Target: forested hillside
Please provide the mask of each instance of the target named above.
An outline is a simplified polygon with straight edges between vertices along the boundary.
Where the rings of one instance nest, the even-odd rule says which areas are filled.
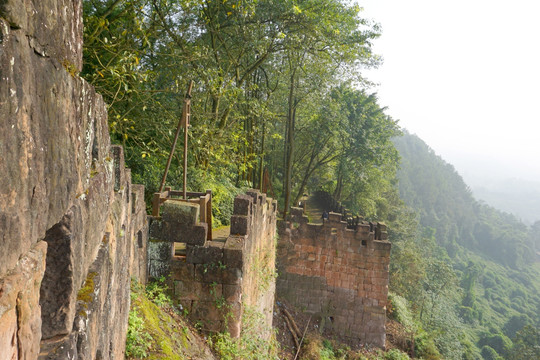
[[[406,133],[402,136],[393,140],[401,156],[401,166],[398,173],[400,194],[405,203],[416,211],[424,239],[423,248],[426,243],[439,255],[433,256],[424,249],[420,253],[430,262],[432,257],[442,259],[456,278],[457,294],[447,293],[445,297],[450,301],[448,311],[456,315],[456,329],[460,332],[459,338],[466,358],[495,358],[494,350],[505,358],[533,358],[520,356],[517,352],[521,339],[515,335],[521,330],[528,331],[527,325],[539,327],[540,299],[540,276],[538,259],[534,252],[535,232],[509,214],[504,213],[476,201],[468,188],[454,168],[439,157],[417,136]],[[532,336],[530,340],[538,345],[538,339]],[[404,260],[401,254],[395,265]]]

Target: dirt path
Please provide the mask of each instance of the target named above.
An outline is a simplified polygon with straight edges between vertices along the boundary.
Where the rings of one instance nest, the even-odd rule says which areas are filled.
[[[221,227],[213,229],[212,230],[212,240],[215,241],[220,241],[225,242],[230,233],[230,226],[221,226]]]

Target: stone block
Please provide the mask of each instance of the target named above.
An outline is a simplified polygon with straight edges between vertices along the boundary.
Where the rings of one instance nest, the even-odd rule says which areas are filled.
[[[215,301],[217,307],[219,308],[223,306],[224,306],[223,290],[223,286],[222,284],[214,283],[203,283],[202,288],[205,295],[206,296],[205,300],[207,300],[211,299]]]
[[[155,240],[166,241],[171,241],[168,237],[168,228],[167,223],[161,221],[161,219],[149,216],[148,218],[149,222],[149,237]]]
[[[222,283],[222,272],[220,268],[215,264],[195,264],[195,280],[200,282],[213,283]]]
[[[260,191],[256,189],[249,189],[251,190],[247,190],[246,193],[248,195],[253,199],[253,203],[257,204],[257,201],[260,194]]]
[[[149,239],[147,248],[148,254],[148,259],[151,261],[167,262],[167,263],[171,261],[172,257],[173,249],[173,245],[171,242],[158,240],[154,239]]]
[[[156,218],[150,217],[150,221],[149,234],[151,238],[164,241],[186,243],[186,244],[203,246],[206,242],[208,229],[208,225],[205,223],[201,223],[197,225],[187,225],[179,222],[167,221]]]
[[[226,267],[226,268],[222,270],[222,282],[223,284],[232,285],[237,285],[242,283],[243,273],[242,269],[236,268],[232,268]]]
[[[386,253],[390,254],[391,244],[389,241],[373,241],[372,245],[375,250],[380,250],[384,252],[382,253]]]
[[[203,264],[209,268],[213,268],[218,266],[223,263],[223,248],[224,244],[221,242],[209,241],[203,246],[194,246],[188,244],[187,249],[186,261],[191,264]]]
[[[194,279],[194,265],[182,260],[172,260],[170,265],[171,277],[174,280],[185,280]]]
[[[243,268],[244,262],[244,249],[244,244],[246,240],[244,236],[234,236],[230,235],[226,241],[223,250],[223,260],[225,265],[232,268]]]
[[[334,212],[330,212],[329,215],[329,221],[335,223],[340,223],[341,221],[342,214],[336,213]]]
[[[203,319],[205,321],[224,321],[224,310],[220,309],[216,306],[216,301],[212,300],[213,301],[194,301],[192,307],[192,311],[189,315],[190,319],[195,320],[199,320]]]
[[[170,265],[172,257],[173,243],[153,240],[154,239],[150,239],[148,243],[147,252],[148,250],[148,276],[151,278],[158,279],[163,276],[167,276],[170,272]]]
[[[251,196],[245,194],[241,194],[237,196],[236,196],[234,200],[234,209],[233,214],[236,215],[248,216],[251,215],[252,209],[252,201],[253,201]]]
[[[304,209],[299,207],[291,207],[290,210],[290,215],[294,218],[302,218],[302,217],[304,214]]]
[[[242,289],[240,285],[232,285],[224,284],[223,287],[223,295],[226,301],[230,303],[235,302],[236,302],[240,303],[242,299]]]
[[[183,280],[174,280],[174,298],[181,301],[190,300],[203,300],[207,298],[207,293],[203,289],[203,284],[193,279],[187,279]]]
[[[178,229],[178,236],[176,242],[183,242],[190,245],[197,245],[202,246],[206,244],[208,229],[208,223],[201,223],[191,227]]]
[[[249,231],[250,223],[250,217],[241,215],[233,215],[231,218],[230,234],[233,235],[248,235]]]
[[[243,274],[242,270],[237,268],[229,268],[229,267],[217,264],[195,264],[195,279],[202,282],[209,283],[218,283],[232,285],[237,285],[242,284]]]
[[[173,199],[169,199],[163,203],[161,208],[162,216],[163,221],[178,224],[180,229],[187,228],[191,227],[199,223],[199,218],[200,208],[199,204],[187,202],[182,201]]]
[[[224,243],[219,241],[208,241],[204,247],[201,248],[205,249],[205,251],[207,255],[206,254],[207,263],[218,264],[216,265],[221,266],[223,263],[223,259]]]

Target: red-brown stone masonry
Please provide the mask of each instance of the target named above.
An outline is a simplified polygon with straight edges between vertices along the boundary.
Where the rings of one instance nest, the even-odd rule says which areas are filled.
[[[226,240],[225,244],[209,241],[203,246],[193,246],[185,259],[173,258],[170,268],[171,272],[170,278],[175,300],[187,311],[191,320],[202,325],[202,330],[213,332],[228,330],[232,337],[238,337],[242,330],[242,314],[247,311],[260,313],[258,334],[265,339],[271,335],[272,318],[275,290],[275,277],[273,276],[275,267],[275,243],[277,202],[256,191],[248,191],[247,195],[241,195],[236,198],[230,236]]]
[[[279,224],[280,242],[278,249],[278,294],[307,311],[318,315],[332,317],[334,330],[349,339],[384,347],[385,343],[385,317],[389,270],[390,252],[390,243],[385,240],[374,240],[374,232],[370,232],[370,224],[361,224],[356,231],[347,229],[346,223],[338,221],[339,217],[331,216],[329,221],[322,225],[308,224],[306,218],[296,218],[290,223]],[[387,239],[385,229],[382,224],[382,238]]]

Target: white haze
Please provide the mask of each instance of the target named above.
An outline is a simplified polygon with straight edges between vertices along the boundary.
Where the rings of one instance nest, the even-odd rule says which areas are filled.
[[[511,1],[473,0],[442,1],[426,0],[367,0],[358,2],[364,9],[363,16],[373,19],[382,25],[384,35],[375,41],[375,52],[383,56],[385,62],[379,69],[368,72],[367,78],[381,85],[376,88],[381,104],[388,107],[388,113],[400,121],[400,125],[421,138],[449,163],[453,164],[471,187],[493,181],[516,178],[540,182],[540,47],[537,42],[540,31],[540,1],[515,0]]]
[[[364,8],[362,16],[373,19],[382,26],[383,35],[375,41],[375,52],[384,58],[383,66],[367,72],[367,78],[379,84],[376,88],[381,105],[388,107],[388,113],[410,132],[418,135],[445,160],[454,166],[478,198],[502,210],[513,213],[529,224],[540,218],[540,47],[537,42],[540,31],[540,0],[464,0],[446,1],[424,0],[360,0],[359,5]]]

